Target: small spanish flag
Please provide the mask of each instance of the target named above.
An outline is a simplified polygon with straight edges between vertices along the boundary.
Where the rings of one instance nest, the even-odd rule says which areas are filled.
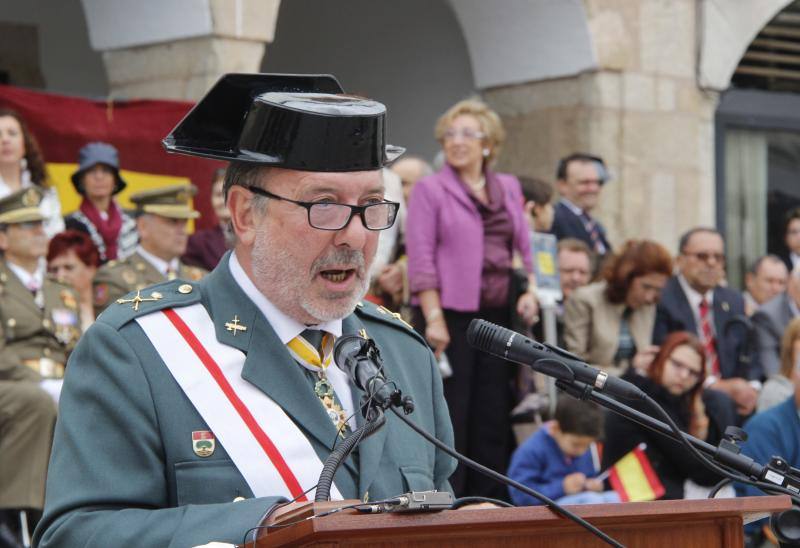
[[[645,453],[646,443],[641,443],[612,466],[609,471],[609,481],[611,486],[619,495],[622,502],[630,502],[649,501],[657,499],[664,495],[665,490]]]

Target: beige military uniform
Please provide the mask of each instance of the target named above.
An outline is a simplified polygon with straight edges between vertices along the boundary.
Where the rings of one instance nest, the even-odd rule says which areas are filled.
[[[95,314],[99,315],[108,305],[132,291],[136,291],[160,282],[167,281],[168,277],[163,274],[137,252],[124,260],[120,261],[111,261],[99,269],[94,279],[94,296]],[[180,263],[176,278],[192,281],[198,281],[207,273],[205,270]]]
[[[75,293],[70,287],[46,278],[40,290],[33,294],[9,268],[5,262],[0,262],[0,344],[0,380],[29,380],[38,381],[44,378],[62,378],[68,355],[81,335],[80,321]]]
[[[152,264],[137,252],[122,261],[111,261],[102,267],[97,273],[94,280],[94,300],[95,316],[99,315],[107,306],[130,292],[141,290],[148,286],[175,278],[196,281],[200,280],[207,272],[199,268],[189,266],[181,263],[175,276],[167,277]],[[195,219],[200,215],[191,204],[191,200],[198,190],[192,184],[177,184],[143,191],[131,195],[129,199],[135,206],[137,215],[148,214],[174,219]],[[147,248],[142,241],[143,249]]]

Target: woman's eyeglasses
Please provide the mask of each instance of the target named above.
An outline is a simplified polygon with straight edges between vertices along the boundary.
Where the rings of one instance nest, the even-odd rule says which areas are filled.
[[[673,366],[691,379],[696,380],[700,378],[702,371],[694,369],[690,366],[681,362],[670,357],[668,360]]]
[[[481,140],[485,138],[486,134],[480,131],[469,129],[456,130],[454,129],[449,129],[444,132],[443,137],[444,140],[453,140],[459,137],[465,140]]]

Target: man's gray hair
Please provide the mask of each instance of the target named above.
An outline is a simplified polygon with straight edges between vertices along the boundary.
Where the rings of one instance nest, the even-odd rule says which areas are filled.
[[[271,167],[247,162],[240,162],[236,161],[230,163],[225,172],[223,186],[223,193],[226,205],[230,188],[234,186],[259,186],[259,182],[268,179]],[[254,194],[252,198],[253,202],[253,206],[259,213],[264,214],[268,198],[260,195]],[[227,231],[234,245],[237,240],[236,235],[232,225],[232,221],[228,220]]]

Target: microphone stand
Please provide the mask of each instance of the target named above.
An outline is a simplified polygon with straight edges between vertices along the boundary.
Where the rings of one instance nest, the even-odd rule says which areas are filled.
[[[390,398],[386,399],[375,398],[375,393],[390,384],[394,385],[391,381],[381,383],[370,383],[371,390],[364,395],[362,402],[362,411],[365,421],[360,427],[350,433],[331,453],[325,460],[318,482],[315,494],[315,502],[322,502],[330,500],[330,491],[334,476],[342,462],[348,457],[358,444],[381,428],[386,423],[385,409],[393,406],[403,409],[406,414],[413,412],[414,406],[413,401],[410,396],[403,397],[401,392],[395,385]]]
[[[746,433],[735,427],[728,427],[723,438],[717,447],[686,433],[676,430],[673,426],[649,416],[604,394],[596,392],[588,385],[579,381],[560,379],[555,382],[557,387],[569,395],[578,399],[591,401],[629,420],[681,443],[694,452],[700,451],[722,466],[734,470],[745,477],[738,477],[713,465],[712,469],[728,478],[723,482],[738,481],[755,486],[766,492],[788,494],[792,499],[793,505],[791,509],[772,516],[770,523],[784,546],[800,546],[800,475],[781,457],[773,457],[768,465],[762,465],[742,454],[737,442],[746,440]],[[651,405],[657,405],[650,399]],[[715,493],[722,484],[718,484]]]

